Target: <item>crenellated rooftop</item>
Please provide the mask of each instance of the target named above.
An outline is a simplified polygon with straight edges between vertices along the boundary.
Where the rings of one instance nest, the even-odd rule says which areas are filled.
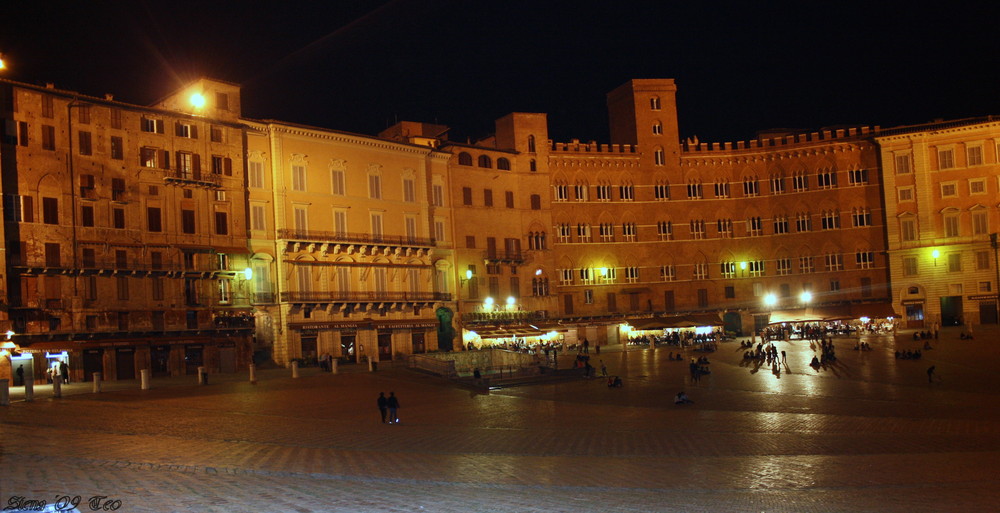
[[[715,152],[720,153],[731,153],[735,151],[757,151],[808,143],[829,142],[846,139],[854,139],[861,137],[873,136],[880,133],[881,126],[860,126],[814,132],[787,135],[780,137],[763,137],[746,141],[726,142],[701,143],[696,140],[689,139],[682,142],[682,150],[690,155],[706,154]]]
[[[634,154],[638,153],[637,146],[633,145],[605,144],[599,144],[594,141],[586,143],[581,143],[577,138],[568,143],[556,143],[549,141],[550,146],[552,153],[579,154],[590,154],[594,155],[601,154],[607,155],[624,154]]]

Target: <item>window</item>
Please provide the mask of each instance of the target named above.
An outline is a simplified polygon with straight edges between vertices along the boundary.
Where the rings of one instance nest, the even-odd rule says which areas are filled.
[[[601,275],[601,279],[606,283],[614,283],[617,279],[617,268],[612,267],[610,268],[604,268],[597,270]]]
[[[569,189],[568,185],[562,184],[558,184],[554,186],[554,201],[568,201],[569,197],[568,189]]]
[[[622,227],[623,239],[628,242],[632,242],[636,241],[636,236],[637,232],[635,223],[623,223]]]
[[[837,187],[837,182],[836,171],[821,171],[817,176],[818,186],[822,189],[828,189]]]
[[[600,223],[599,226],[599,235],[602,242],[614,242],[614,234],[613,225],[609,223]]]
[[[177,158],[177,166],[178,176],[185,178],[192,178],[193,176],[194,167],[193,163],[194,161],[193,154],[186,152],[177,152],[176,156]]]
[[[948,267],[948,272],[961,272],[962,270],[961,253],[950,253],[947,255]]]
[[[803,172],[797,174],[793,176],[793,192],[803,192],[808,190],[808,176]]]
[[[217,155],[213,155],[211,158],[211,168],[212,174],[230,176],[232,176],[232,162],[230,158]]]
[[[573,284],[573,269],[561,269],[560,272],[560,285],[569,285]]]
[[[991,268],[990,261],[990,251],[975,251],[976,269],[979,270],[987,270]]]
[[[720,238],[732,238],[733,234],[733,224],[731,219],[721,219],[717,221],[717,231]]]
[[[650,106],[651,110],[660,110],[661,108],[661,102],[659,97],[657,96],[653,96],[651,97],[650,98]]]
[[[515,208],[514,194],[513,191],[505,191],[505,204],[506,208],[510,208],[511,209]]]
[[[31,196],[10,195],[4,195],[4,213],[8,221],[25,222],[34,222],[33,199]]]
[[[472,206],[472,189],[469,187],[462,187],[463,197],[463,205],[468,206]]]
[[[536,151],[535,137],[534,136],[529,134],[527,140],[527,144],[528,152],[533,153],[537,152]]]
[[[304,165],[298,164],[292,164],[292,190],[297,191],[306,191],[306,169]]]
[[[715,183],[714,186],[715,198],[728,198],[730,195],[730,184],[727,182],[723,183]]]
[[[218,235],[228,235],[228,214],[225,212],[220,212],[216,211],[215,214],[215,233]]]
[[[708,267],[707,263],[695,263],[693,271],[693,279],[698,280],[704,280],[708,278]]]
[[[619,185],[619,196],[621,201],[634,201],[634,185]]]
[[[155,168],[159,167],[158,162],[158,156],[160,155],[160,151],[154,148],[148,147],[142,147],[140,150],[140,164],[145,167],[150,168]]]
[[[377,212],[373,212],[370,214],[371,230],[371,234],[375,237],[381,237],[383,234],[383,217],[382,213]]]
[[[947,237],[956,237],[960,236],[959,212],[948,212],[943,215],[944,235]]]
[[[497,158],[497,170],[510,170],[511,168],[509,159],[503,157]]]
[[[585,184],[578,184],[574,186],[575,197],[577,201],[587,201],[589,198],[589,187]]]
[[[662,123],[658,121],[657,121],[652,124],[652,134],[655,135],[662,135]]]
[[[529,169],[532,173],[537,171],[537,164],[535,159],[531,159],[529,162]],[[547,279],[546,281],[546,288],[547,286]]]
[[[691,220],[689,224],[690,224],[690,231],[692,239],[705,239],[705,225],[704,220]]]
[[[113,227],[116,229],[126,229],[125,210],[122,208],[112,208],[112,215]]]
[[[918,273],[918,261],[916,257],[905,257],[902,259],[903,267],[903,276],[916,276]]]
[[[897,192],[898,192],[898,197],[900,202],[913,201],[914,197],[914,189],[911,185],[910,187],[900,187]]]
[[[659,182],[654,185],[654,199],[661,201],[670,199],[670,193],[669,184],[664,182]]]
[[[415,243],[417,235],[417,218],[410,216],[406,216],[404,220],[404,225],[407,241],[407,242],[411,244]]]
[[[46,125],[42,125],[42,148],[45,150],[55,150],[55,131],[54,126]]]
[[[689,199],[702,199],[703,195],[702,184],[697,182],[692,182],[687,185],[687,195]]]
[[[42,197],[43,217],[43,223],[55,225],[59,224],[59,216],[58,201],[56,198]]]
[[[938,169],[948,169],[954,167],[954,149],[938,149],[937,153],[938,159]]]
[[[590,225],[584,224],[577,224],[577,234],[578,242],[585,243],[592,242],[591,235],[591,229]]]
[[[91,132],[83,131],[78,132],[79,147],[79,151],[80,155],[92,155],[92,141]]]
[[[435,241],[440,242],[445,242],[446,238],[445,224],[443,220],[439,219],[434,219],[434,237]]]
[[[957,182],[946,182],[940,184],[941,189],[941,197],[957,197]]]
[[[989,233],[988,220],[988,212],[984,209],[979,209],[971,212],[973,235],[984,235]]]
[[[824,211],[821,218],[822,223],[821,226],[823,230],[831,230],[840,228],[840,220],[838,211]]]
[[[799,272],[803,274],[809,273],[813,273],[815,271],[814,264],[814,258],[811,256],[799,256]]]
[[[60,267],[60,245],[57,243],[45,243],[44,245],[45,263],[46,267]]]
[[[657,231],[659,238],[659,240],[664,241],[673,240],[672,231],[672,221],[657,221]]]
[[[776,269],[777,275],[781,276],[790,275],[792,272],[792,263],[790,258],[780,258],[776,260]]]
[[[593,283],[593,274],[591,268],[580,268],[579,273],[581,283],[586,285]]]
[[[164,124],[163,120],[143,117],[141,119],[141,131],[151,133],[164,134]]]
[[[178,121],[175,125],[175,134],[177,137],[197,139],[197,127],[188,123],[180,122]]]
[[[492,207],[493,205],[493,197],[492,190],[490,189],[485,189],[484,192],[484,206],[488,207]]]
[[[227,93],[221,92],[215,92],[215,105],[217,109],[225,111],[229,111],[229,97]]]
[[[763,235],[762,222],[760,217],[752,217],[747,219],[747,228],[748,236],[759,236]]]
[[[855,186],[868,184],[868,169],[856,169],[848,171],[849,183]]]
[[[983,150],[982,146],[968,146],[967,149],[967,166],[978,166],[983,164]]]
[[[593,296],[593,290],[591,289],[585,289],[584,292],[584,300],[585,304],[593,304],[594,301]]]
[[[82,226],[87,227],[94,227],[94,210],[93,206],[87,205],[83,205],[81,208],[81,220]]]
[[[834,279],[836,280],[830,280],[829,284],[830,290],[835,292],[840,290],[840,284],[839,280]]]
[[[665,165],[665,157],[664,150],[658,147],[654,152],[654,164],[657,166],[661,166]]]
[[[750,276],[755,277],[761,277],[766,274],[765,265],[765,261],[749,261],[747,266],[749,271]]]
[[[872,220],[870,211],[867,209],[859,208],[855,208],[852,212],[852,223],[854,227],[859,227],[872,226]]]
[[[264,177],[263,162],[255,161],[250,161],[248,164],[248,181],[249,187],[256,188],[262,188],[264,185]]]
[[[992,283],[989,281],[980,281],[978,285],[978,291],[982,293],[991,292],[992,290]]]
[[[531,210],[541,210],[541,196],[537,194],[532,194],[530,197],[530,206]]]
[[[42,95],[42,117],[47,118],[54,118],[54,104],[52,96]]]
[[[438,206],[436,207],[444,206],[444,192],[443,185],[439,184],[432,184],[432,193],[431,202],[432,206]]]
[[[969,190],[971,195],[978,195],[986,193],[986,179],[970,179],[969,182]]]
[[[722,262],[720,272],[721,277],[725,279],[731,279],[736,277],[736,270],[737,264],[734,262]]]
[[[672,265],[664,265],[660,267],[660,276],[662,281],[674,281],[676,278],[675,267]]]
[[[220,143],[224,142],[225,134],[224,128],[219,126],[210,126],[210,140],[213,142]]]
[[[476,240],[475,236],[467,236],[465,237],[466,241],[466,248],[468,248],[472,249],[476,248]]]
[[[266,213],[264,205],[251,205],[251,230],[256,230],[261,231],[266,230]]]
[[[478,159],[478,167],[483,168],[492,168],[492,160],[489,156],[485,155],[481,155]]]
[[[639,278],[639,267],[625,267],[625,274],[626,282],[630,283],[634,283],[638,282]]]
[[[416,201],[416,193],[415,180],[411,178],[404,178],[402,183],[403,189],[403,201],[412,203]]]
[[[569,224],[561,224],[557,226],[557,236],[558,242],[563,243],[569,243],[571,240],[571,228]]]
[[[784,177],[779,175],[771,177],[770,181],[771,189],[771,194],[775,195],[782,194],[786,192],[785,188],[785,184]]]
[[[381,180],[381,176],[377,174],[368,174],[369,195],[370,199],[382,199]]]
[[[856,253],[856,263],[858,269],[870,269],[874,267],[874,252],[868,252],[860,251]]]
[[[747,197],[753,197],[759,195],[759,181],[755,178],[744,178],[743,184],[744,196]]]
[[[458,160],[460,165],[472,166],[472,158],[470,154],[465,152],[459,153]]]
[[[534,250],[542,250],[547,249],[547,240],[545,232],[529,232],[528,243],[529,241],[529,249]]]
[[[116,280],[117,292],[117,298],[120,300],[129,300],[128,276],[117,276]]]
[[[110,150],[111,158],[117,160],[123,160],[123,141],[121,137],[117,136],[110,136]]]
[[[773,224],[774,234],[784,234],[789,233],[789,222],[787,216],[779,216],[774,219]]]
[[[826,254],[824,258],[825,260],[825,268],[827,272],[834,271],[839,271],[843,270],[843,256],[840,254]]]
[[[904,154],[900,155],[895,155],[895,166],[897,174],[909,174],[912,172],[911,163],[911,158],[909,154]]]
[[[913,241],[917,239],[916,228],[916,223],[914,219],[907,218],[900,220],[900,227],[901,239],[904,241]]]
[[[812,230],[811,221],[811,215],[808,213],[801,213],[796,215],[796,228],[797,232],[808,232]]]
[[[335,209],[333,213],[334,229],[335,234],[340,237],[344,236],[348,233],[347,210]],[[439,240],[443,240],[443,236],[442,238]]]
[[[195,220],[195,214],[194,210],[182,209],[182,233],[188,234],[192,234],[196,233]]]

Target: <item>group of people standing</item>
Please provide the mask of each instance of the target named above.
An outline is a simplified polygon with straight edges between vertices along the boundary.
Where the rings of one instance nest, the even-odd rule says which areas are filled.
[[[399,422],[397,414],[397,411],[400,406],[399,402],[394,393],[395,392],[390,392],[388,399],[384,392],[380,392],[377,401],[377,405],[380,411],[381,421],[383,423],[395,424]]]

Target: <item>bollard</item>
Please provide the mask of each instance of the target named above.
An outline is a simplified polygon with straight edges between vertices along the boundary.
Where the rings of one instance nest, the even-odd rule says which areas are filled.
[[[93,372],[93,387],[92,389],[93,393],[101,393],[101,372]]]
[[[27,403],[33,401],[33,372],[27,372],[24,378],[24,399]]]
[[[148,390],[150,387],[149,379],[150,375],[149,369],[140,369],[141,389],[144,390]]]
[[[331,360],[331,373],[336,374],[338,373],[338,366],[339,360],[335,358]]]
[[[61,398],[61,393],[62,379],[61,375],[56,374],[53,379],[53,398]]]
[[[257,383],[256,374],[256,368],[255,364],[250,364],[249,367],[249,378],[250,384],[255,384]]]
[[[207,385],[207,374],[204,366],[199,366],[197,370],[198,374],[198,385]]]
[[[8,379],[0,379],[0,406],[10,406],[10,395],[8,385]]]
[[[373,372],[373,362],[371,358],[370,358],[367,360],[368,364],[368,368],[369,372]]]
[[[291,364],[292,378],[298,378],[299,376],[298,362],[296,361],[292,361]]]

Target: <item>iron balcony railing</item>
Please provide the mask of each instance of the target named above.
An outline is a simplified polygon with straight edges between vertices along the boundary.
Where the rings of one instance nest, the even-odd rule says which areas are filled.
[[[279,239],[292,240],[348,243],[363,244],[384,244],[421,247],[432,247],[436,244],[433,239],[400,235],[382,235],[363,233],[337,232],[289,229],[279,229],[278,233]]]
[[[375,291],[353,292],[339,292],[335,291],[315,292],[286,291],[281,293],[281,302],[413,302],[436,301],[450,301],[452,296],[450,293],[434,292],[379,292]]]

